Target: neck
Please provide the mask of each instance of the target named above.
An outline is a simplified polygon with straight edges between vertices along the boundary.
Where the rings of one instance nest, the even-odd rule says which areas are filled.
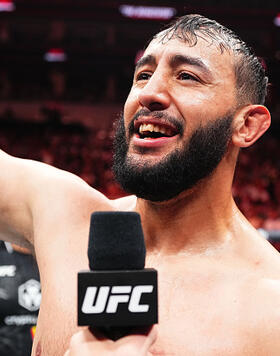
[[[171,255],[181,253],[186,253],[191,251],[195,253],[205,251],[209,249],[219,247],[232,239],[234,218],[238,211],[233,199],[231,191],[232,179],[233,174],[224,170],[220,170],[223,174],[216,173],[197,184],[193,189],[183,192],[177,197],[165,202],[157,203],[140,199],[137,202],[137,210],[140,212],[145,236],[147,249],[150,253]]]

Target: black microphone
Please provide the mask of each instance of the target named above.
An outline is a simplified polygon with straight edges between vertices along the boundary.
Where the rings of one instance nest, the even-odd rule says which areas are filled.
[[[143,330],[158,322],[157,270],[153,269],[144,269],[146,253],[144,238],[139,214],[134,212],[96,212],[91,215],[88,250],[88,254],[90,271],[82,271],[78,273],[78,326],[88,325],[93,330],[100,331],[112,340],[116,340],[123,336]]]

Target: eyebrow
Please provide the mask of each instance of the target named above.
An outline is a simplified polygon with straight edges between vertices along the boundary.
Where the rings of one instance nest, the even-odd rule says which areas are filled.
[[[195,57],[179,54],[172,56],[170,60],[170,64],[173,68],[183,64],[187,64],[196,67],[206,75],[212,78],[212,74],[210,70],[206,64],[198,57]]]
[[[135,66],[135,71],[139,69],[139,68],[148,64],[149,65],[156,65],[156,60],[154,56],[152,55],[148,55],[146,56],[145,56],[139,59]]]
[[[207,66],[200,58],[196,57],[188,56],[189,55],[176,54],[171,57],[169,61],[171,67],[175,68],[176,67],[183,64],[187,64],[196,67],[203,72],[207,76],[212,78],[212,74],[210,70]],[[135,67],[135,71],[139,69],[141,67],[147,65],[156,65],[156,58],[152,55],[148,55],[143,57],[137,62]]]

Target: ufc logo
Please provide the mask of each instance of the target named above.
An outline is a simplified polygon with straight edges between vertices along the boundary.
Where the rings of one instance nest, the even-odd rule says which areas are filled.
[[[86,292],[82,306],[82,312],[86,314],[99,314],[104,312],[106,307],[106,313],[116,313],[119,303],[128,303],[128,310],[132,313],[149,312],[149,304],[140,304],[140,300],[143,293],[152,293],[154,286],[152,285],[139,285],[132,288],[131,286],[113,286],[111,290],[109,286],[101,286],[98,291],[98,287],[88,287]]]

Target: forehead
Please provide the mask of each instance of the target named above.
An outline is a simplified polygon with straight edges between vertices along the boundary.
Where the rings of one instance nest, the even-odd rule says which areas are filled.
[[[235,78],[234,69],[234,60],[235,60],[233,52],[229,50],[223,50],[222,52],[217,42],[198,37],[196,45],[191,45],[177,38],[172,38],[163,42],[161,36],[159,36],[152,40],[145,51],[143,57],[150,55],[154,57],[157,65],[162,61],[170,61],[174,55],[185,55],[200,59],[208,68],[214,76],[218,76],[222,74]]]

